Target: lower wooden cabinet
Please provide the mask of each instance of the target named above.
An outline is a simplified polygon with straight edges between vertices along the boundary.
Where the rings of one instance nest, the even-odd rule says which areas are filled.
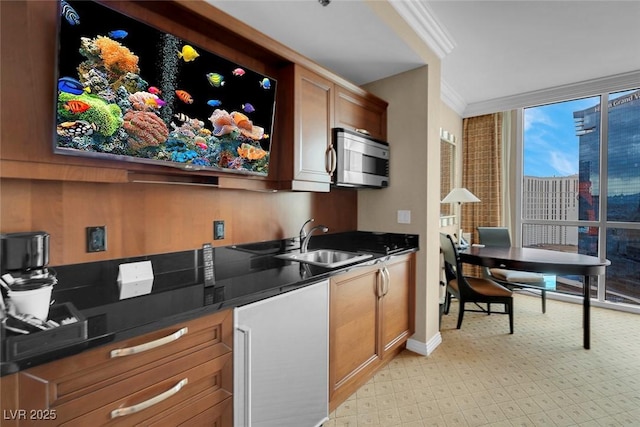
[[[168,327],[158,331],[101,347],[17,373],[18,408],[36,416],[19,419],[15,425],[62,425],[66,426],[113,425],[177,426],[183,424],[191,426],[232,426],[233,404],[232,310],[227,310]]]
[[[330,301],[329,389],[330,411],[334,410],[363,384],[380,368],[397,354],[414,331],[415,291],[415,253],[393,257],[372,266],[357,268],[349,272],[331,279],[330,287]]]

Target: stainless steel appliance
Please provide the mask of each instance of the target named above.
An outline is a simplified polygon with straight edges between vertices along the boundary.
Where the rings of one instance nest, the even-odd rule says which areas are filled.
[[[43,231],[28,232],[0,234],[0,275],[10,274],[9,284],[13,290],[29,290],[51,285],[56,283],[55,274],[47,268],[49,261],[49,234]]]
[[[340,187],[359,187],[380,188],[389,187],[389,160],[390,152],[388,143],[373,138],[363,133],[340,128],[333,128],[333,145],[336,150],[337,164],[333,179],[333,185]]]
[[[319,426],[328,420],[328,340],[329,284],[327,280],[234,309],[234,425],[238,427],[308,427]]]

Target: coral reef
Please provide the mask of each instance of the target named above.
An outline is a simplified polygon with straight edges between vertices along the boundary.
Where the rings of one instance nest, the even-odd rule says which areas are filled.
[[[88,94],[77,95],[61,92],[58,97],[58,114],[62,121],[83,120],[96,125],[97,132],[103,135],[108,136],[112,135],[122,124],[122,112],[117,104],[109,104],[99,97]],[[86,103],[91,107],[87,110],[79,114],[74,114],[64,108],[64,104],[71,100],[79,100]]]
[[[139,74],[138,61],[138,56],[134,55],[129,49],[118,42],[108,37],[98,36],[93,42],[99,51],[99,55],[103,62],[105,68],[110,72],[117,75],[122,75],[128,73]]]
[[[264,130],[262,127],[256,126],[251,122],[245,114],[235,111],[230,114],[226,110],[216,109],[209,118],[214,128],[213,134],[216,136],[221,136],[230,134],[237,131],[246,137],[255,140],[260,140],[264,135]]]
[[[127,132],[129,136],[127,141],[130,149],[136,152],[140,151],[148,147],[156,147],[162,144],[167,140],[169,132],[164,122],[155,114],[151,112],[130,110],[125,114],[123,127]]]
[[[128,96],[132,108],[139,111],[154,111],[160,108],[160,106],[157,102],[159,96],[146,92],[136,92]]]

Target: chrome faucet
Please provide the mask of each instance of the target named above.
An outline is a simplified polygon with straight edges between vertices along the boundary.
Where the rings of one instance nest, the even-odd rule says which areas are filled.
[[[315,230],[322,230],[323,233],[327,233],[329,231],[328,227],[323,225],[319,225],[310,229],[308,233],[305,233],[304,229],[307,224],[314,221],[313,217],[304,223],[300,230],[300,252],[303,253],[307,252],[310,239]]]

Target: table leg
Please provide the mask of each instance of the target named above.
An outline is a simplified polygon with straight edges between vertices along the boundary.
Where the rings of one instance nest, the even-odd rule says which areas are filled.
[[[585,349],[590,349],[590,292],[592,276],[586,274],[584,278],[583,293],[583,327],[584,341],[583,345]]]

